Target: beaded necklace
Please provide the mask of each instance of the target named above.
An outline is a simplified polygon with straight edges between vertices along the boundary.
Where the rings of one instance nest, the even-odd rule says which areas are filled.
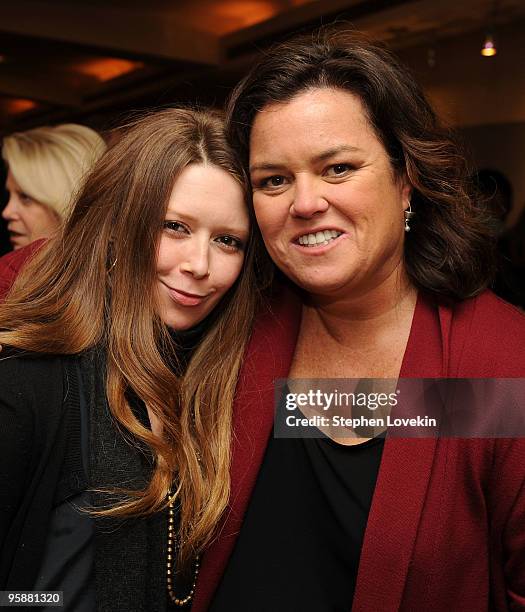
[[[167,558],[167,588],[170,599],[175,606],[182,607],[188,604],[193,598],[195,591],[200,564],[200,559],[198,555],[195,559],[192,584],[187,596],[181,598],[176,595],[174,591],[174,565],[173,563],[177,546],[176,541],[177,539],[175,527],[175,519],[174,498],[170,491],[169,495],[168,514],[168,535]]]
[[[183,607],[192,601],[195,592],[196,584],[200,566],[200,556],[197,555],[194,562],[194,567],[192,584],[186,597],[178,597],[174,591],[174,579],[175,575],[174,566],[174,562],[177,546],[177,539],[175,525],[175,519],[174,498],[171,489],[168,494],[168,537],[167,560],[167,589],[170,600],[176,607]],[[213,313],[191,329],[177,332],[171,330],[170,335],[177,344],[179,348],[178,354],[182,361],[185,368],[193,351],[209,326],[213,320]],[[192,415],[194,424],[195,424],[195,415]],[[198,455],[198,459],[200,463],[200,456]]]

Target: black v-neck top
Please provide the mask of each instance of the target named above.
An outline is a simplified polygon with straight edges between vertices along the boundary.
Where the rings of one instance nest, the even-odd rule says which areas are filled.
[[[272,436],[270,440],[236,545],[211,607],[210,612],[295,612],[349,611],[352,605],[363,539],[384,445],[384,437],[375,438],[359,445],[345,446],[328,439],[277,439]]]

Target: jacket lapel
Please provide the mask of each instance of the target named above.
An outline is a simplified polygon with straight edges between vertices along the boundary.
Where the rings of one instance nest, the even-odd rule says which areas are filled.
[[[277,305],[260,318],[252,336],[240,377],[234,409],[231,480],[232,500],[218,537],[204,556],[192,608],[193,612],[204,612],[209,606],[232,551],[249,501],[272,429],[274,412],[274,379],[287,377],[294,351],[300,320],[300,303],[293,293],[285,290]],[[387,438],[364,539],[352,612],[389,612],[399,609],[431,472],[437,439],[416,439],[408,440]],[[441,377],[447,370],[443,339],[449,332],[441,327],[450,319],[448,308],[437,310],[428,299],[419,295],[411,331],[401,370],[400,377]]]
[[[432,468],[437,438],[419,439],[387,438],[365,534],[361,555],[352,612],[390,612],[400,609],[403,592],[415,542],[421,513],[424,505]],[[420,293],[415,311],[410,335],[402,365],[400,378],[429,377],[442,377],[446,371],[446,355],[443,349],[443,318],[447,319],[447,309],[438,310]]]

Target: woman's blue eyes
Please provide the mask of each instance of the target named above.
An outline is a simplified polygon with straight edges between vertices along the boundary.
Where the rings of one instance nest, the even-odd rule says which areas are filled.
[[[244,246],[242,241],[236,237],[228,235],[225,235],[214,238],[214,242],[229,250],[241,250]],[[163,225],[165,229],[169,230],[176,235],[190,235],[190,229],[182,223],[174,221],[165,221]]]

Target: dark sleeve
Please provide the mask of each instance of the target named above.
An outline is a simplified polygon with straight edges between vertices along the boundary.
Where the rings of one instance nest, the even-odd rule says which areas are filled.
[[[0,359],[0,583],[0,589],[30,589],[33,583],[45,541],[47,527],[67,443],[66,429],[62,425],[64,418],[63,381],[64,377],[62,363],[59,357],[8,357]]]
[[[22,374],[18,358],[5,358],[0,361],[0,551],[3,552],[5,540],[17,509],[20,505],[23,493],[28,484],[27,480],[31,461],[31,452],[34,435],[34,423],[31,407],[21,379]]]

